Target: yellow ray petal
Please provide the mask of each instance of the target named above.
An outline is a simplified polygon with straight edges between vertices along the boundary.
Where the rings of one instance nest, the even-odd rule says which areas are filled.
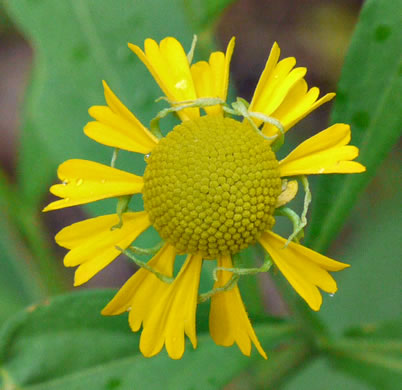
[[[227,47],[225,55],[224,66],[219,66],[219,62],[215,59],[214,54],[211,55],[209,61],[217,82],[220,81],[219,86],[219,90],[220,92],[218,96],[225,100],[226,100],[227,96],[229,82],[230,72],[230,65],[235,44],[235,39],[236,38],[232,37]]]
[[[295,180],[291,180],[286,183],[286,187],[285,188],[277,198],[277,202],[275,207],[278,208],[288,203],[292,200],[293,200],[296,195],[298,191],[298,182]]]
[[[304,79],[298,81],[283,101],[276,111],[272,113],[272,116],[280,121],[286,132],[297,123],[313,111],[325,103],[331,100],[335,97],[335,93],[329,93],[317,100],[319,93],[319,88],[314,87],[307,91],[307,84]],[[266,123],[263,128],[263,133],[268,136],[271,136],[277,133],[277,129],[270,124]],[[306,91],[302,92],[303,88]]]
[[[142,191],[143,185],[143,178],[105,165],[90,161],[77,159],[65,161],[58,167],[58,177],[64,183],[55,185],[50,188],[50,192],[59,197],[64,199],[52,202],[42,210],[47,211],[88,203],[107,198],[138,193]]]
[[[193,82],[187,57],[182,46],[175,38],[167,37],[161,41],[159,46],[154,40],[150,39],[145,40],[143,52],[138,46],[128,43],[129,48],[135,53],[148,69],[159,86],[166,95],[172,101],[177,102],[196,99],[196,94]],[[199,115],[199,108],[188,108],[178,112],[179,117],[183,120],[196,119]]]
[[[274,42],[264,69],[257,84],[250,106],[250,111],[255,111],[259,112],[259,103],[263,101],[265,97],[263,97],[266,93],[266,89],[269,82],[272,78],[273,71],[277,65],[279,59],[280,53],[280,49],[277,43]]]
[[[286,132],[299,121],[321,105],[333,98],[335,94],[328,94],[317,101],[319,91],[316,87],[308,91],[307,84],[304,79],[306,68],[296,68],[292,70],[296,62],[293,57],[286,58],[278,62],[280,50],[276,42],[272,49],[265,68],[258,83],[249,108],[249,112],[257,112],[274,118],[280,121]],[[262,130],[265,135],[270,136],[276,135],[278,131],[276,127],[270,124],[265,123]],[[260,125],[261,121],[256,120],[256,124]]]
[[[358,148],[353,146],[347,145],[350,141],[350,126],[345,124],[336,124],[306,140],[295,149],[284,159],[279,164],[281,176],[290,176],[312,174],[343,173],[357,173],[365,171],[365,167],[359,163],[353,161],[358,155]]]
[[[152,273],[143,268],[141,268],[128,280],[109,303],[102,311],[102,315],[118,315],[129,310],[129,322],[130,326],[133,331],[138,331],[143,323],[144,319],[149,317],[152,312],[152,308],[157,305],[159,298],[170,285],[163,282]],[[169,277],[173,276],[173,268],[176,252],[173,246],[166,243],[148,263],[155,270]]]
[[[135,116],[120,100],[114,93],[105,81],[103,79],[102,83],[104,90],[104,95],[106,102],[108,106],[111,110],[115,114],[128,122],[130,122],[141,128],[145,129],[140,122]],[[154,137],[150,133],[151,138]]]
[[[82,244],[95,238],[99,233],[99,232],[108,230],[113,224],[116,220],[116,214],[111,214],[88,219],[75,223],[71,225],[65,227],[60,231],[56,234],[55,239],[58,245],[68,249],[72,249]]]
[[[191,71],[197,95],[198,98],[213,97],[218,97],[225,101],[226,101],[228,88],[230,63],[233,52],[235,40],[233,37],[227,46],[226,54],[219,52],[215,52],[210,55],[209,62],[202,61],[198,62],[191,66]],[[222,107],[219,105],[210,107],[206,107],[205,110],[209,115],[222,114]]]
[[[131,306],[129,314],[129,325],[133,331],[138,331],[146,319],[149,318],[152,313],[152,308],[158,304],[160,295],[161,297],[169,287],[169,284],[163,282],[147,271],[146,280],[144,279],[143,283],[131,302]],[[173,246],[167,245],[163,248],[162,247],[163,252],[159,253],[149,263],[153,268],[165,275],[171,277],[173,274],[173,269],[176,252]]]
[[[217,345],[230,346],[236,342],[243,355],[250,356],[251,350],[251,341],[255,345],[259,353],[267,360],[266,354],[262,348],[251,324],[245,308],[237,285],[228,291],[218,293],[212,296],[211,303],[209,322],[211,336]],[[215,283],[214,288],[222,287],[229,281],[232,276],[232,272],[222,271],[218,271],[218,281]],[[218,261],[218,267],[233,268],[231,256],[222,256]]]
[[[295,111],[298,111],[298,107],[307,105],[308,108],[313,104],[318,97],[319,93],[318,88],[311,88],[308,92],[308,86],[305,79],[301,79],[292,87],[280,106],[271,115],[280,121],[286,132],[290,127],[288,125],[290,121],[294,119],[295,115]],[[265,135],[270,136],[276,135],[278,131],[276,127],[268,123],[264,124],[262,131]]]
[[[335,97],[335,93],[328,93],[317,100],[309,104],[310,99],[314,96],[312,92],[310,96],[310,92],[313,88],[308,91],[305,98],[301,99],[298,104],[294,105],[293,109],[291,113],[289,112],[287,116],[283,121],[283,125],[286,131],[292,127],[312,112],[318,108],[325,103],[330,101]]]
[[[286,91],[297,81],[297,78],[291,77],[292,84],[288,85],[286,82],[290,73],[296,62],[293,56],[282,60],[278,63],[272,71],[270,77],[267,79],[264,90],[261,92],[261,96],[258,100],[253,97],[248,111],[263,113],[269,117],[278,105],[278,101],[275,101],[275,95],[282,98],[286,95]],[[294,74],[300,79],[305,72],[304,68],[298,68],[301,69]]]
[[[348,267],[350,265],[333,260],[310,249],[301,245],[291,242],[285,249],[286,240],[272,232],[266,232],[260,237],[259,241],[269,254],[276,265],[296,291],[308,304],[313,310],[318,311],[322,303],[322,298],[317,286],[326,292],[335,293],[337,289],[336,283],[328,271],[338,271]]]
[[[205,61],[199,61],[191,66],[191,71],[196,91],[198,97],[212,97],[215,91],[214,90],[215,87],[213,77],[212,71],[209,63]],[[220,62],[223,62],[223,53],[217,52],[222,55],[219,57]]]
[[[82,221],[69,226],[63,229],[56,235],[55,240],[59,245],[70,249],[64,259],[64,264],[68,267],[79,266],[75,274],[75,286],[83,284],[108,265],[121,253],[115,246],[125,249],[146,229],[150,226],[148,213],[144,212],[131,212],[123,214],[123,224],[121,228],[111,229],[120,222],[117,214],[107,215]]]
[[[283,103],[289,92],[295,84],[305,76],[306,72],[306,68],[295,68],[287,75],[283,77],[283,79],[278,81],[278,85],[272,90],[271,95],[267,101],[265,107],[265,112],[271,114]]]
[[[84,132],[87,136],[96,141],[105,145],[125,150],[146,154],[151,152],[158,142],[158,139],[143,126],[140,122],[121,102],[105,82],[103,82],[105,98],[108,106],[94,106],[89,109],[89,113],[96,121],[89,122],[84,128]]]
[[[184,334],[188,336],[195,349],[197,344],[195,322],[198,291],[202,260],[201,255],[189,255],[186,260],[181,270],[171,285],[158,298],[158,303],[152,307],[152,312],[149,317],[144,320],[143,329],[140,341],[140,349],[144,356],[149,357],[153,356],[159,353],[164,344],[169,355],[173,359],[180,359],[184,353],[185,343]]]

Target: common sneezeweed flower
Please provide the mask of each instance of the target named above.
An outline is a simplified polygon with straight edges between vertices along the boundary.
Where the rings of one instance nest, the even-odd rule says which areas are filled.
[[[316,108],[333,98],[334,94],[328,94],[318,99],[319,89],[306,87],[306,68],[295,68],[295,58],[279,60],[280,48],[274,44],[250,104],[239,98],[230,106],[226,105],[230,63],[235,39],[230,40],[226,53],[212,52],[208,62],[202,61],[191,65],[192,49],[187,56],[177,39],[169,37],[159,43],[147,38],[144,52],[136,45],[128,45],[146,66],[162,90],[170,106],[158,114],[147,130],[103,82],[107,106],[92,106],[88,112],[95,120],[87,124],[84,131],[87,136],[102,144],[115,148],[111,166],[83,160],[69,160],[60,165],[57,175],[64,183],[51,186],[51,192],[61,198],[45,207],[48,211],[114,197],[118,198],[116,213],[89,219],[64,228],[56,236],[57,243],[70,250],[63,261],[66,266],[78,266],[75,275],[75,286],[83,284],[112,262],[123,251],[141,267],[124,285],[101,313],[105,315],[117,315],[128,311],[131,330],[137,331],[142,327],[140,350],[147,358],[156,354],[165,346],[170,357],[178,360],[184,354],[186,333],[195,349],[197,343],[195,323],[197,304],[211,298],[209,327],[211,336],[217,345],[228,346],[236,342],[243,354],[250,355],[252,342],[262,356],[266,356],[251,325],[237,285],[238,278],[244,275],[267,271],[273,262],[293,287],[314,311],[320,309],[322,298],[318,288],[331,294],[336,292],[338,286],[328,271],[339,271],[349,266],[320,254],[300,244],[310,196],[306,174],[361,173],[366,168],[353,160],[358,156],[358,149],[350,144],[350,126],[337,123],[304,142],[279,162],[275,153],[283,142],[285,132]],[[145,154],[147,163],[143,177],[117,169],[114,165],[118,149]],[[234,254],[258,242],[269,254],[261,268],[241,269]],[[137,237],[152,225],[163,240],[147,263],[140,261],[136,255],[153,252],[132,246]],[[199,295],[199,281],[203,261],[218,261],[214,273],[215,283],[211,291]],[[287,240],[272,232],[276,216],[289,216],[295,229]],[[305,189],[305,206],[301,217],[285,206],[298,192],[297,178]],[[163,138],[159,128],[159,120],[173,111],[182,121]],[[133,212],[128,207],[130,196],[142,193],[145,211]],[[187,254],[187,258],[176,276],[173,271],[176,254]]]

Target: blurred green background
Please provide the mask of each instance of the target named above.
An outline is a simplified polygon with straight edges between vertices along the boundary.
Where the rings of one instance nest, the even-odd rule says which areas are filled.
[[[331,0],[273,1],[249,0],[99,1],[3,0],[0,4],[0,323],[0,389],[153,389],[163,382],[168,389],[352,389],[398,389],[402,382],[401,295],[401,153],[399,136],[401,131],[401,39],[402,1],[368,1],[360,16],[362,1]],[[127,41],[141,46],[147,36],[159,40],[168,35],[176,36],[188,50],[194,33],[198,34],[197,59],[205,59],[212,48],[224,49],[232,35],[237,37],[231,68],[232,95],[250,99],[273,42],[277,41],[282,51],[281,57],[295,56],[299,65],[308,67],[307,80],[310,86],[318,86],[323,93],[337,90],[338,96],[331,114],[331,104],[325,105],[301,122],[287,138],[290,149],[306,138],[327,127],[329,120],[352,124],[352,143],[362,148],[361,162],[368,165],[368,173],[359,178],[331,180],[312,178],[314,203],[306,243],[332,257],[352,264],[351,268],[337,275],[339,290],[334,297],[325,296],[322,310],[313,318],[299,298],[276,287],[282,280],[264,275],[255,282],[248,279],[241,286],[248,310],[270,358],[269,362],[243,358],[236,347],[226,349],[213,345],[209,339],[205,314],[199,314],[200,348],[192,353],[189,347],[182,362],[171,362],[164,355],[148,360],[138,355],[138,336],[130,333],[125,317],[104,320],[98,312],[112,294],[109,290],[86,292],[88,288],[119,287],[135,269],[122,257],[80,289],[49,302],[49,297],[71,291],[73,271],[62,267],[63,250],[54,244],[53,235],[63,227],[92,214],[99,214],[112,207],[108,201],[81,208],[77,207],[42,215],[40,209],[51,200],[48,189],[56,179],[57,165],[68,158],[85,158],[107,163],[111,152],[85,137],[81,130],[89,118],[86,110],[93,104],[103,104],[101,80],[105,79],[120,98],[146,124],[160,108],[153,102],[161,94],[145,68],[127,48]],[[143,159],[123,154],[122,166],[140,173],[144,166]],[[297,325],[295,333],[287,331],[288,324]],[[45,302],[38,310],[29,305]],[[310,343],[309,326],[314,340]]]

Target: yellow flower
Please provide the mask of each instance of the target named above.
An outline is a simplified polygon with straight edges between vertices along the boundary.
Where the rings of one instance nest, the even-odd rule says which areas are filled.
[[[162,139],[152,126],[150,131],[125,107],[104,81],[104,92],[107,106],[92,106],[88,112],[95,120],[85,126],[84,131],[87,136],[104,145],[146,155],[147,166],[143,177],[94,162],[82,160],[69,160],[59,167],[58,176],[64,183],[51,186],[51,192],[61,198],[45,207],[45,211],[82,204],[112,197],[120,198],[116,213],[86,220],[65,228],[56,235],[56,243],[70,250],[64,260],[65,266],[78,266],[75,276],[75,286],[84,283],[104,268],[131,245],[140,234],[152,225],[160,235],[164,243],[148,263],[136,262],[143,267],[131,277],[102,311],[103,315],[117,315],[128,311],[130,328],[135,332],[143,328],[140,341],[141,352],[147,357],[157,354],[165,346],[170,358],[179,359],[184,354],[186,334],[195,348],[197,344],[195,325],[197,304],[201,301],[198,290],[203,261],[217,260],[216,281],[211,292],[210,334],[217,345],[230,346],[236,343],[243,354],[250,356],[252,343],[262,356],[266,355],[253,329],[236,283],[240,274],[233,261],[233,255],[252,244],[260,243],[289,282],[313,310],[320,310],[322,298],[318,289],[335,294],[338,286],[328,271],[339,271],[349,266],[322,255],[295,242],[280,237],[271,231],[275,222],[274,213],[293,199],[298,190],[297,181],[286,178],[325,173],[359,173],[366,169],[354,160],[359,150],[350,144],[350,127],[345,124],[336,124],[303,142],[280,162],[274,153],[276,142],[287,130],[335,94],[328,94],[318,100],[319,90],[314,87],[309,90],[304,79],[306,68],[295,68],[295,58],[285,58],[279,62],[279,46],[275,43],[249,106],[237,101],[238,112],[223,104],[227,97],[230,62],[234,46],[234,38],[230,42],[225,52],[213,52],[208,60],[191,64],[181,44],[170,36],[159,43],[146,39],[144,51],[134,44],[129,46],[149,70],[182,122]],[[128,196],[142,192],[145,211],[133,212],[127,210]],[[174,276],[174,263],[177,254],[188,254],[178,274]],[[246,118],[241,121],[230,118],[227,113],[240,113]]]

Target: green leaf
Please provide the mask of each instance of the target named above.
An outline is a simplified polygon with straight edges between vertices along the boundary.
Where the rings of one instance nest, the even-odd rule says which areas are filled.
[[[351,390],[368,390],[367,384],[345,373],[335,369],[329,365],[328,360],[324,355],[315,359],[308,365],[306,366],[290,379],[281,390],[298,390],[302,389],[315,390],[321,390],[325,389],[332,390],[344,389]]]
[[[402,9],[402,1],[369,0],[365,3],[344,65],[332,116],[332,123],[338,122],[352,124],[352,144],[359,146],[360,150],[359,160],[367,167],[367,173],[341,176],[330,175],[320,178],[319,192],[315,191],[312,219],[310,225],[308,244],[318,251],[325,251],[342,226],[348,214],[375,173],[377,168],[400,136],[402,127],[401,105],[402,97],[402,65],[401,58],[402,36],[399,31],[402,21],[401,13],[395,10]]]
[[[0,324],[7,317],[31,302],[44,297],[44,290],[36,269],[32,264],[32,257],[26,247],[10,214],[16,206],[16,195],[12,186],[8,181],[5,174],[0,169],[0,251],[1,255],[0,268]]]
[[[19,163],[20,184],[25,196],[33,204],[38,203],[44,190],[44,182],[49,181],[52,171],[54,176],[58,164],[69,158],[93,159],[103,163],[109,163],[112,153],[111,149],[95,143],[84,135],[82,129],[90,119],[86,111],[93,105],[105,105],[101,80],[106,80],[114,91],[145,125],[165,106],[154,102],[162,93],[139,59],[127,47],[128,41],[142,46],[145,39],[149,37],[159,40],[167,36],[174,36],[180,40],[185,48],[189,49],[193,35],[198,27],[208,22],[206,17],[211,18],[227,4],[227,0],[208,2],[200,15],[193,10],[193,4],[182,0],[165,1],[161,0],[120,0],[118,5],[107,0],[54,1],[50,0],[7,0],[5,4],[9,14],[32,44],[35,53],[31,85],[24,106],[23,148]],[[121,153],[117,167],[132,169],[141,174],[144,168],[143,156]],[[104,209],[104,205],[96,203],[91,210]],[[171,128],[173,122],[165,122],[166,128]],[[194,13],[193,18],[188,15],[189,11]]]
[[[363,194],[362,202],[358,209],[353,212],[353,222],[349,229],[350,234],[342,237],[331,251],[331,255],[338,260],[352,263],[351,267],[337,274],[333,274],[338,283],[338,291],[333,297],[323,294],[324,302],[319,313],[320,318],[327,323],[331,331],[337,334],[342,334],[345,329],[361,322],[366,323],[374,323],[393,320],[401,311],[400,303],[402,299],[400,266],[397,255],[400,251],[401,233],[399,226],[402,219],[402,208],[394,206],[400,202],[400,195],[402,191],[402,183],[397,184],[400,173],[395,153],[388,157],[379,172],[379,177],[376,182],[380,188],[376,194],[368,193]],[[360,223],[364,217],[364,223]]]
[[[207,28],[213,24],[225,8],[230,4],[234,2],[234,0],[184,0],[184,4],[187,10],[188,17],[192,20],[194,26],[197,26],[197,30],[201,30]]]
[[[130,332],[126,315],[114,317],[101,317],[100,311],[112,296],[111,291],[96,291],[92,290],[53,298],[51,301],[25,311],[7,323],[0,334],[0,369],[3,375],[3,387],[34,390],[69,390],[106,389],[132,390],[135,383],[135,390],[159,388],[162,382],[164,389],[217,389],[224,385],[237,373],[252,363],[254,359],[262,359],[254,349],[252,358],[244,357],[237,348],[223,348],[215,345],[206,331],[198,334],[198,348],[194,351],[189,344],[181,361],[172,361],[165,352],[153,358],[146,359],[138,352],[139,334]],[[284,323],[278,322],[271,324],[262,324],[256,327],[256,331],[264,348],[268,349],[292,336],[294,332],[292,327]],[[204,328],[208,318],[199,318],[205,324],[197,329]]]
[[[64,290],[65,280],[64,276],[60,274],[60,266],[56,263],[49,245],[48,238],[41,222],[38,217],[38,211],[29,204],[25,199],[21,199],[21,194],[14,184],[10,183],[0,169],[0,214],[3,214],[0,225],[4,223],[0,237],[0,249],[4,247],[3,252],[8,259],[0,265],[3,269],[0,279],[4,278],[5,282],[2,286],[11,285],[12,289],[16,289],[20,297],[24,297],[25,304],[41,298],[48,293],[59,293]],[[13,276],[18,277],[18,282],[13,281]],[[3,266],[9,264],[8,270]]]
[[[32,259],[13,226],[11,221],[4,209],[0,206],[0,238],[0,251],[1,255],[0,268],[0,296],[8,298],[4,300],[0,299],[0,319],[2,316],[2,308],[11,303],[20,307],[29,303],[33,300],[44,297],[40,287],[37,276],[31,265]]]
[[[31,209],[36,213],[39,209],[39,205],[42,201],[50,183],[56,175],[56,164],[54,158],[51,157],[50,152],[41,141],[40,132],[34,123],[31,119],[31,114],[28,107],[23,107],[23,118],[22,129],[19,142],[18,174],[17,181],[19,192],[19,196],[23,201],[26,207]],[[26,104],[30,100],[32,87],[28,87],[26,93],[25,100]],[[30,84],[34,83],[33,79]]]
[[[342,370],[383,390],[395,389],[395,383],[402,383],[402,321],[378,325],[368,325],[352,329],[347,332],[347,337],[334,342],[330,345],[329,350],[332,361],[338,369]]]

